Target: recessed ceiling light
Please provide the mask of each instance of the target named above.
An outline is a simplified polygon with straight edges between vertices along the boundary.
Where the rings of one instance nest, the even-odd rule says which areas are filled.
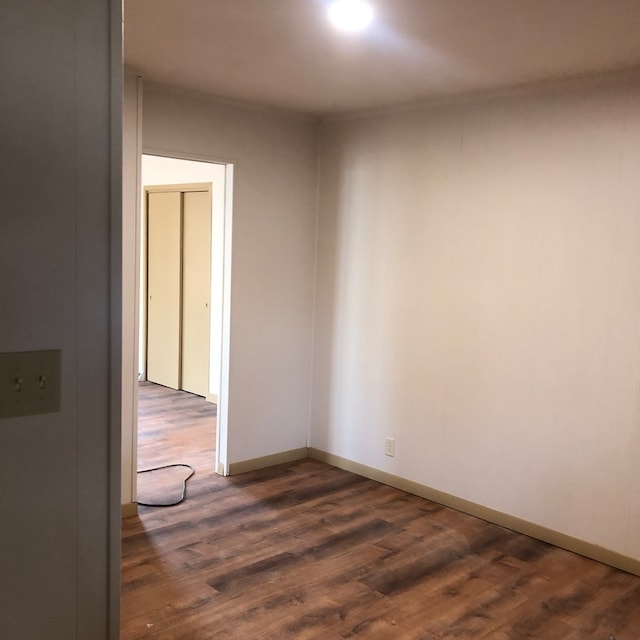
[[[373,9],[368,3],[363,0],[337,0],[331,4],[329,11],[329,16],[334,26],[342,30],[349,31],[359,31],[364,29],[372,22],[374,15]]]

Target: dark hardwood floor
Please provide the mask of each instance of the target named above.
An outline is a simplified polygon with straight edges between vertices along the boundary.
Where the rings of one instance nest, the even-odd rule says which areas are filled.
[[[200,398],[145,384],[140,395],[140,468],[171,462],[190,462],[196,469],[183,504],[169,508],[140,508],[139,517],[123,520],[122,603],[122,640],[301,639],[442,640],[446,639],[545,640],[638,640],[640,636],[640,578],[316,461],[309,460],[229,478],[213,474],[213,455],[215,408]]]

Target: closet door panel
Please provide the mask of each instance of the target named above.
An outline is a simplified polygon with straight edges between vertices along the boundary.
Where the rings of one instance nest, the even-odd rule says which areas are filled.
[[[164,385],[176,389],[180,389],[181,353],[181,280],[182,274],[181,261],[181,220],[182,194],[178,192],[162,192],[148,194],[148,262],[147,357],[147,377],[149,381]]]
[[[183,196],[183,262],[182,295],[182,389],[201,396],[206,396],[208,391],[210,336],[211,215],[211,196],[209,192],[186,192]]]

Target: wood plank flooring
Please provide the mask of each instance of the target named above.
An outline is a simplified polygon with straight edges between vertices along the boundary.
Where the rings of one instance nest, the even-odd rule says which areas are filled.
[[[141,508],[139,517],[123,520],[122,607],[122,640],[297,639],[443,640],[447,639],[636,640],[640,637],[640,578],[316,461],[309,460],[230,478],[217,477],[213,472],[214,413],[212,405],[199,398],[147,384],[140,389],[140,467],[169,462],[189,462],[197,468],[184,503],[171,509]]]

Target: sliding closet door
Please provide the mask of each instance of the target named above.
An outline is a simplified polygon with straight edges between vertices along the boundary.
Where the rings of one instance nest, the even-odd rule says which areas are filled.
[[[148,276],[147,345],[147,380],[176,389],[180,389],[181,351],[181,202],[182,194],[178,192],[148,193]]]
[[[211,192],[185,192],[183,196],[183,269],[182,292],[182,389],[201,396],[206,396],[208,391],[209,367],[210,304],[211,240]]]

